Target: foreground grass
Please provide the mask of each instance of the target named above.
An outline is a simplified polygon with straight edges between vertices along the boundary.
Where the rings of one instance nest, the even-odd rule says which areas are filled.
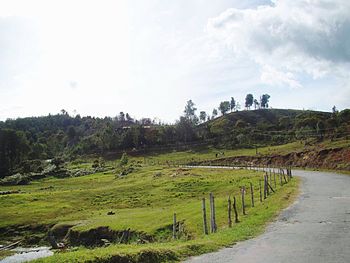
[[[87,176],[66,179],[48,178],[33,182],[29,185],[21,186],[1,187],[0,191],[15,190],[21,190],[19,194],[4,195],[0,196],[0,203],[2,210],[0,217],[0,227],[15,225],[44,224],[54,224],[64,222],[79,223],[78,228],[85,229],[99,225],[107,225],[116,230],[127,226],[144,231],[151,232],[164,224],[166,220],[170,220],[173,212],[182,210],[190,212],[198,203],[201,198],[207,196],[209,192],[215,193],[218,197],[230,194],[238,194],[239,186],[251,181],[257,186],[261,173],[250,171],[241,171],[206,169],[182,169],[153,166],[151,167],[143,167],[124,178],[116,177],[111,173],[99,173]],[[116,211],[116,216],[106,216],[109,210]],[[156,225],[151,219],[155,217],[158,218]]]
[[[274,219],[281,209],[289,205],[294,199],[297,194],[299,180],[296,178],[288,184],[283,186],[277,193],[272,195],[262,203],[257,202],[256,208],[248,208],[247,216],[240,216],[240,223],[234,224],[232,228],[228,228],[225,224],[226,219],[224,206],[225,202],[223,197],[218,203],[218,210],[219,229],[218,233],[207,236],[199,235],[196,239],[187,241],[183,240],[162,243],[139,245],[114,245],[104,248],[91,249],[81,248],[76,251],[63,253],[58,253],[51,257],[35,261],[38,262],[84,262],[88,261],[93,262],[126,262],[124,260],[130,260],[128,262],[175,262],[187,257],[217,250],[219,248],[231,245],[238,241],[246,240],[262,233],[267,223]],[[196,214],[200,214],[199,204],[197,204]],[[200,226],[200,215],[197,219]]]
[[[277,185],[277,192],[261,203],[259,201],[259,181],[262,177],[262,172],[246,170],[206,169],[187,169],[156,165],[145,165],[137,167],[136,170],[125,177],[119,177],[111,170],[105,173],[98,173],[86,176],[65,179],[47,178],[33,182],[29,185],[0,187],[0,191],[20,190],[20,193],[0,196],[0,204],[2,208],[0,215],[0,227],[10,229],[20,226],[37,225],[72,224],[75,231],[84,231],[102,226],[107,226],[114,230],[130,229],[157,237],[159,230],[171,226],[173,213],[176,212],[179,221],[183,221],[187,235],[175,241],[171,239],[171,233],[154,243],[144,244],[112,245],[107,247],[90,249],[80,247],[75,251],[61,252],[37,262],[126,262],[151,262],[178,261],[189,256],[216,250],[257,235],[263,231],[266,224],[275,218],[279,211],[292,202],[298,191],[299,180],[296,178],[282,187]],[[240,215],[240,223],[234,224],[232,228],[227,228],[227,199],[229,195],[238,197],[238,210],[241,211],[240,187],[244,185],[248,187],[250,182],[254,184],[256,207],[252,208],[247,195],[247,216]],[[201,198],[207,198],[210,192],[215,193],[218,233],[205,236],[202,229]],[[160,160],[168,160],[168,158],[182,158],[189,155],[188,151],[154,156]],[[198,152],[192,153],[204,159],[214,154],[217,149],[211,149],[208,153]],[[300,146],[294,144],[281,146],[279,150],[288,151]],[[250,154],[252,150],[231,151],[225,152],[226,157],[230,154],[241,155],[246,151]],[[91,161],[70,166],[84,168],[91,167]],[[114,211],[116,215],[106,215],[110,211]],[[113,166],[117,162],[109,162],[108,165]],[[141,158],[131,158],[136,162]]]
[[[0,200],[2,211],[0,217],[1,227],[8,227],[22,225],[69,223],[75,225],[74,230],[82,231],[100,226],[108,226],[112,229],[119,230],[129,228],[133,230],[146,232],[152,235],[156,235],[158,229],[171,225],[173,212],[177,212],[178,221],[184,221],[185,228],[190,235],[190,241],[186,238],[175,241],[168,239],[162,242],[142,245],[135,244],[125,245],[112,245],[108,247],[92,249],[80,248],[76,251],[64,253],[58,253],[51,257],[38,261],[59,262],[83,262],[87,261],[108,262],[122,258],[129,258],[131,262],[151,262],[176,261],[191,255],[195,255],[214,250],[254,236],[262,232],[266,223],[272,220],[280,210],[288,205],[293,199],[297,192],[298,179],[295,179],[282,187],[278,187],[276,193],[272,195],[262,203],[258,202],[258,182],[261,178],[262,172],[242,170],[206,169],[182,169],[154,166],[142,168],[124,178],[115,179],[115,174],[96,174],[82,177],[62,179],[49,178],[34,182],[30,185],[18,187],[2,187],[1,190],[20,189],[23,193],[1,196]],[[239,187],[243,185],[249,186],[249,181],[253,183],[255,190],[256,208],[251,208],[247,200],[247,216],[240,216],[240,223],[235,225],[230,230],[227,226],[227,199],[228,195],[239,197]],[[216,199],[217,223],[219,232],[206,237],[202,232],[201,198],[208,197],[208,192],[214,192]],[[109,216],[105,215],[111,210],[115,211],[117,215]],[[241,210],[241,203],[238,197],[238,209]]]

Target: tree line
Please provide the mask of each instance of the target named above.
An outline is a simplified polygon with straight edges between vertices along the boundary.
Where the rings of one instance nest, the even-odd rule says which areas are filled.
[[[45,159],[51,159],[60,156],[67,158],[74,158],[80,155],[93,154],[103,155],[109,152],[138,151],[145,151],[158,147],[179,147],[195,144],[221,145],[227,147],[250,147],[255,144],[279,144],[315,135],[319,138],[347,135],[350,121],[350,110],[337,111],[335,107],[331,113],[307,111],[281,110],[276,109],[249,111],[250,107],[254,104],[254,97],[247,94],[245,104],[247,110],[241,111],[238,103],[232,97],[230,101],[220,103],[218,108],[223,116],[219,118],[214,114],[209,117],[201,111],[197,117],[197,109],[195,103],[190,99],[186,104],[182,116],[173,124],[166,124],[147,118],[138,120],[133,118],[127,113],[121,112],[114,117],[97,118],[89,116],[83,117],[79,115],[71,116],[64,109],[59,114],[40,117],[21,118],[14,120],[10,119],[0,123],[0,178],[11,175],[28,160]],[[260,97],[258,109],[268,109],[269,94],[265,94]],[[226,114],[231,110],[233,114]]]
[[[185,109],[185,116],[197,125],[199,121],[203,123],[209,121],[218,117],[220,111],[222,116],[229,112],[238,111],[241,109],[241,104],[234,99],[232,96],[230,100],[220,102],[218,108],[214,108],[211,115],[204,111],[200,111],[198,117],[195,113],[197,110],[193,101],[191,100],[187,101]],[[246,96],[244,105],[246,110],[250,110],[253,104],[255,110],[260,109],[265,109],[269,108],[269,99],[272,97],[268,94],[261,95],[259,100],[255,99],[252,94],[247,94]]]

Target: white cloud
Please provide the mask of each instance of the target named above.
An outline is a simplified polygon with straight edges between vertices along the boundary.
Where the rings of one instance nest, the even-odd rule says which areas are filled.
[[[313,95],[320,86],[324,89],[322,94],[333,93],[332,89],[340,88],[339,94],[349,94],[343,91],[349,87],[345,84],[349,79],[349,5],[346,1],[296,0],[283,1],[255,0],[216,0],[204,5],[202,0],[179,0],[175,1],[153,0],[145,1],[128,0],[0,0],[0,118],[56,113],[63,108],[70,112],[76,109],[81,115],[112,116],[122,110],[136,117],[159,117],[164,120],[173,121],[182,113],[185,102],[192,98],[200,109],[210,111],[221,101],[233,96],[242,102],[247,92],[258,96],[264,92],[271,94],[273,99],[281,98],[289,92],[300,97],[294,100],[301,109],[306,102],[306,89]],[[336,81],[319,81],[329,75],[338,76]],[[274,89],[275,86],[298,88],[298,92],[282,89]],[[208,22],[208,18],[221,13],[225,11]],[[342,105],[349,105],[347,101],[342,100]]]
[[[247,9],[241,10],[232,8],[209,20],[207,28],[209,33],[218,40],[225,43],[227,48],[231,50],[236,57],[246,57],[263,66],[261,80],[273,84],[284,84],[291,87],[301,87],[295,76],[296,73],[308,74],[314,78],[320,78],[332,73],[341,76],[349,70],[350,56],[350,0],[275,0],[273,5],[266,5],[253,9]]]
[[[272,67],[268,65],[266,65],[262,67],[261,80],[262,82],[267,84],[281,86],[286,85],[293,88],[301,88],[302,86],[299,82],[295,77],[293,73],[289,72],[283,72],[279,71]]]

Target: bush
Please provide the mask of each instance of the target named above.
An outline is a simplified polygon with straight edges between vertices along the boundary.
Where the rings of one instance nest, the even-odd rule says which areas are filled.
[[[120,166],[124,166],[128,164],[128,157],[126,153],[123,153],[123,154],[120,160]]]
[[[99,161],[98,159],[95,159],[92,165],[92,168],[98,168],[100,166]]]

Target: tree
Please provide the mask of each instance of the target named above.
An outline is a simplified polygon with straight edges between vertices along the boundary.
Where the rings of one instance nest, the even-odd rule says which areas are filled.
[[[186,142],[191,141],[195,138],[194,126],[193,124],[188,118],[181,116],[179,121],[176,124],[176,132],[178,139],[178,141]]]
[[[247,94],[245,100],[245,106],[247,109],[251,109],[249,108],[253,105],[253,101],[254,99],[252,94]]]
[[[122,166],[124,166],[128,164],[128,157],[126,153],[124,152],[121,157],[119,165]]]
[[[126,121],[125,120],[125,116],[124,112],[120,112],[119,115],[118,120],[122,122]]]
[[[224,101],[220,103],[219,108],[219,109],[223,116],[224,115],[225,115],[228,110],[229,112],[230,106],[230,102],[228,101]]]
[[[260,105],[259,104],[258,100],[256,99],[254,99],[254,108],[255,110],[258,109]]]
[[[340,122],[343,123],[345,123],[350,122],[350,109],[344,109],[343,111],[339,112],[338,113]]]
[[[0,178],[10,175],[13,171],[13,170],[21,161],[25,159],[29,151],[28,142],[23,131],[17,131],[10,129],[0,129]]]
[[[335,105],[332,107],[332,113],[334,114],[338,113],[338,111]]]
[[[319,135],[321,140],[322,140],[325,132],[325,125],[323,121],[321,120],[319,120],[316,125],[316,131],[318,135]]]
[[[236,102],[234,98],[232,97],[231,96],[230,107],[231,113],[235,108],[236,106]]]
[[[133,121],[133,117],[132,119],[131,116],[128,114],[130,113],[126,113],[125,117],[127,121],[133,122],[131,121]]]
[[[260,98],[260,104],[261,108],[267,108],[269,107],[268,102],[269,104],[270,95],[268,94],[263,94]]]
[[[74,127],[75,126],[69,126],[67,133],[68,137],[70,140],[74,139],[76,135],[76,131]]]
[[[184,112],[185,114],[185,118],[187,118],[191,123],[196,124],[197,124],[198,120],[198,118],[195,114],[195,113],[197,109],[195,106],[195,102],[194,104],[192,100],[188,100],[186,105],[185,108]]]
[[[199,118],[202,122],[206,122],[205,121],[207,117],[207,115],[205,111],[201,111],[199,117]]]
[[[214,108],[212,114],[212,119],[214,119],[218,114],[218,112],[216,108]]]

